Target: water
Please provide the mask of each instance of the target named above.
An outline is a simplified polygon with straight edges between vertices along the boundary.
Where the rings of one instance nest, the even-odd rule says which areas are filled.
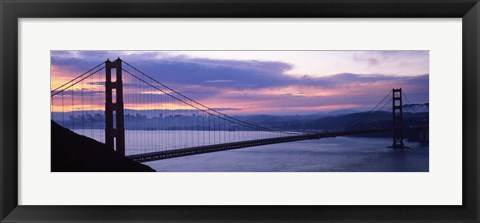
[[[283,136],[286,134],[257,131],[208,131],[186,130],[125,130],[125,139],[126,155],[142,154],[143,153],[163,151],[174,149],[178,149],[198,146],[225,143],[249,140],[265,138],[270,138]],[[103,143],[105,142],[105,137],[104,130],[98,129],[75,129],[74,132],[96,140]]]
[[[149,162],[143,163],[158,171],[165,172],[429,172],[429,150],[428,145],[417,143],[405,142],[406,146],[411,147],[402,151],[387,148],[393,141],[388,138],[337,137],[277,144],[231,150]],[[190,131],[136,131],[126,130],[126,139],[127,155],[145,151],[157,150],[162,141],[167,145],[174,147],[189,145],[198,141],[198,134],[206,134],[202,132]],[[256,133],[253,132],[238,133],[237,140],[250,137]],[[152,135],[159,136],[156,140],[144,140]],[[191,137],[190,142],[182,142],[181,137]],[[96,137],[102,133],[97,132]],[[99,141],[104,141],[100,136]]]

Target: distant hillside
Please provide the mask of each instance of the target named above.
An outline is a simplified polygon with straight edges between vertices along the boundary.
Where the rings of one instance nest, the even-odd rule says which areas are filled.
[[[51,123],[51,139],[52,143],[51,150],[51,171],[54,172],[154,172],[156,171],[147,166],[128,159],[111,150],[104,144],[96,141],[87,137],[82,136],[62,127],[53,121]]]
[[[429,103],[425,103],[423,104],[407,104],[403,105],[404,110],[408,112],[415,113],[425,112],[429,112]]]
[[[357,129],[382,128],[392,128],[392,113],[380,111],[378,112],[360,112],[349,114],[329,116],[328,117],[316,116],[270,116],[266,115],[252,116],[244,116],[239,118],[245,121],[268,127],[275,129],[285,130],[306,131],[311,131],[345,129],[353,130]],[[404,112],[404,126],[423,125],[429,124],[429,112],[418,112],[416,113]]]
[[[381,111],[372,113],[364,112],[360,112],[353,110],[339,110],[335,111],[320,113],[314,113],[306,115],[232,115],[236,118],[246,122],[253,123],[260,126],[278,130],[306,131],[313,130],[311,131],[326,130],[344,128],[373,127],[377,128],[382,127],[387,127],[391,128],[392,120],[391,112],[385,112]],[[128,130],[140,129],[145,130],[194,130],[203,129],[216,119],[211,116],[204,116],[193,113],[186,113],[173,115],[168,112],[163,115],[152,116],[153,111],[159,112],[160,110],[150,110],[146,111],[139,111],[135,114],[125,114],[125,128]],[[56,113],[52,114],[52,118],[68,128],[83,126],[87,128],[104,129],[105,123],[104,115],[97,111],[87,115],[77,112],[75,118],[72,113]],[[423,104],[408,104],[404,105],[404,121],[406,125],[418,125],[428,123],[429,103]],[[222,125],[218,125],[219,130],[224,130]]]
[[[335,129],[348,129],[352,130],[356,129],[383,128],[392,128],[392,112],[386,112],[380,111],[371,113],[365,112],[357,113],[338,116],[333,117],[321,118],[307,124],[305,128],[309,128],[313,129],[322,127],[324,130]],[[428,124],[429,118],[429,112],[417,113],[411,113],[403,112],[404,120],[404,125],[407,126],[420,125],[424,125]]]

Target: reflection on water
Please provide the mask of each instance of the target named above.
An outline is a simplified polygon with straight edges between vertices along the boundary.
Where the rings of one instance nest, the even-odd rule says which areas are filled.
[[[155,161],[144,163],[158,171],[175,172],[288,172],[296,171],[309,172],[429,172],[429,150],[428,145],[406,142],[406,146],[411,147],[402,151],[386,147],[392,144],[392,139],[382,138],[337,137],[317,140],[310,140],[254,147],[218,152]]]
[[[310,140],[253,147],[175,158],[144,163],[158,171],[177,172],[282,172],[300,171],[308,172],[429,172],[429,150],[428,145],[405,142],[409,148],[402,151],[387,148],[393,141],[388,138],[336,137],[316,140]],[[220,143],[219,139],[229,142],[246,140],[258,135],[265,137],[274,137],[268,133],[251,132],[247,131],[242,132],[174,131],[156,131],[126,130],[126,155],[178,148],[183,148],[198,145],[216,143]],[[102,142],[104,141],[104,130],[80,130],[74,131]]]
[[[283,135],[274,132],[256,131],[208,131],[186,130],[125,130],[125,139],[126,155],[140,154],[145,153],[162,151],[174,149],[179,149],[207,145],[226,143],[257,139],[278,137]],[[75,132],[103,143],[105,142],[105,137],[104,130],[96,129],[76,129]]]

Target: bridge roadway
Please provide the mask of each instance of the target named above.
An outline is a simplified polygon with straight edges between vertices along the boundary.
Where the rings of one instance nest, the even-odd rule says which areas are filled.
[[[333,137],[342,136],[363,134],[381,132],[385,132],[394,131],[391,129],[372,129],[368,130],[343,131],[335,132],[330,132],[310,133],[298,135],[281,137],[263,139],[244,141],[227,143],[203,146],[186,148],[171,150],[140,154],[130,155],[126,157],[138,162],[145,162],[166,159],[185,156],[228,150],[250,147],[273,144],[289,142]],[[417,126],[408,128],[408,130],[421,129],[429,128],[426,126]]]

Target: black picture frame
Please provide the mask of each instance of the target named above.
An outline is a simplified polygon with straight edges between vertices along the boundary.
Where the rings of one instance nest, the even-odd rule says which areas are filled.
[[[0,0],[0,34],[1,38],[0,63],[1,70],[0,81],[0,216],[1,222],[88,222],[191,222],[346,222],[375,222],[479,222],[479,166],[480,162],[478,136],[479,121],[478,98],[479,93],[480,15],[480,6],[477,0],[295,0],[221,0],[145,0],[141,1],[129,0],[112,1],[104,0],[95,1],[91,0]],[[399,17],[414,18],[462,18],[463,58],[462,90],[463,98],[463,205],[459,206],[26,206],[18,205],[18,162],[17,158],[18,138],[18,30],[17,19],[22,18],[74,18],[76,17],[102,18],[109,17],[117,18],[150,17],[209,17],[216,18],[239,17],[283,17],[287,18],[300,17],[350,17],[395,18]]]

